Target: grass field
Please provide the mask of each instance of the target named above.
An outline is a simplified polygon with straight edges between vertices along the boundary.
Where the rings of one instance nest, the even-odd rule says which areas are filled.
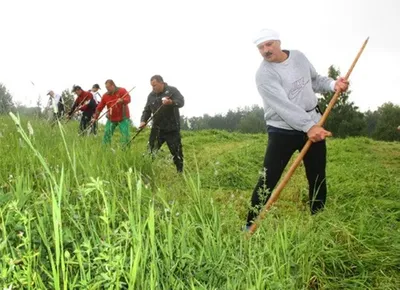
[[[101,147],[102,130],[99,137],[77,137],[77,122],[70,122],[61,130],[57,125],[53,128],[43,121],[31,120],[33,135],[28,132],[28,120],[21,119],[22,133],[9,116],[2,116],[0,122],[0,286],[7,289],[400,289],[400,144],[373,141],[365,138],[331,139],[328,143],[328,203],[325,212],[310,217],[306,203],[308,194],[304,168],[300,167],[279,200],[251,239],[246,239],[241,229],[244,224],[251,192],[261,169],[266,142],[266,135],[248,135],[215,131],[183,132],[185,175],[177,175],[166,146],[153,162],[145,153],[149,130],[138,137],[127,152],[120,149],[118,134],[114,135],[112,149]]]

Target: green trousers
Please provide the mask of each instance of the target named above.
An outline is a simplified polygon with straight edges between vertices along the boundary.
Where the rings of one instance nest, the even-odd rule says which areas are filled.
[[[112,122],[108,119],[105,127],[105,131],[103,139],[103,144],[109,144],[111,143],[111,139],[118,125],[121,133],[121,142],[124,146],[125,145],[129,142],[129,135],[130,123],[129,119],[125,119],[119,122]]]

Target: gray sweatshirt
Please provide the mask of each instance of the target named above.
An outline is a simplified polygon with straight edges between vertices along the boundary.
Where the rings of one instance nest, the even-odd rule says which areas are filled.
[[[318,100],[315,93],[321,93],[334,90],[335,81],[331,78],[320,76],[304,54],[296,50],[290,50],[289,56],[284,62],[278,63],[269,62],[264,60],[261,64],[256,74],[256,84],[263,101],[264,111],[264,117],[267,125],[283,129],[307,132],[313,125],[317,124],[321,116],[314,108],[317,106]]]

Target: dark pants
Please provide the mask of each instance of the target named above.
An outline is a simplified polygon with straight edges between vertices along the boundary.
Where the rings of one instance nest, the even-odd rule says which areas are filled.
[[[60,102],[57,104],[58,109],[57,116],[58,119],[62,117],[64,114],[64,104]]]
[[[171,131],[167,132],[160,130],[157,128],[152,128],[150,135],[149,142],[149,149],[152,154],[154,154],[160,149],[162,145],[166,142],[171,154],[172,154],[174,163],[178,172],[183,172],[183,154],[181,140],[181,136],[179,131]]]
[[[79,129],[80,133],[84,131],[90,124],[90,122],[92,118],[93,114],[83,114],[81,118],[80,123]],[[96,135],[97,131],[97,122],[94,122],[90,130],[91,133],[95,135]]]
[[[57,112],[55,112],[53,113],[53,117],[51,125],[53,128],[54,126],[57,122],[58,121],[63,117],[64,113],[64,105],[62,103],[58,103],[57,108]]]
[[[57,121],[58,120],[60,120],[63,114],[62,112],[56,112],[58,113],[53,113],[53,119],[52,119],[55,124]]]
[[[293,134],[269,133],[268,143],[264,160],[264,173],[259,179],[257,184],[254,189],[251,202],[251,208],[248,214],[247,224],[249,227],[257,216],[262,206],[266,203],[279,180],[286,166],[294,152],[298,150],[300,151],[305,144],[307,140],[306,134]],[[313,143],[303,160],[305,166],[306,174],[309,186],[309,197],[311,214],[314,214],[323,209],[325,204],[327,191],[325,170],[326,166],[326,144],[324,140],[320,142]]]

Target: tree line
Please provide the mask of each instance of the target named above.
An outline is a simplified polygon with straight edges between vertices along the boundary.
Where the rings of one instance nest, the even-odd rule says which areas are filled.
[[[383,104],[375,111],[360,112],[359,108],[352,102],[349,99],[351,91],[343,93],[334,107],[331,112],[324,127],[328,130],[332,131],[335,137],[343,138],[357,136],[366,136],[377,140],[392,141],[400,141],[400,132],[396,130],[400,123],[400,106],[389,102]],[[212,116],[208,114],[196,117],[189,117],[181,116],[181,126],[182,130],[201,130],[214,129],[225,130],[231,132],[254,133],[262,133],[266,132],[266,128],[263,108],[257,105],[250,106],[252,107],[238,108],[235,110],[230,110],[225,114],[217,114]],[[41,117],[46,117],[46,112],[41,110],[42,105],[40,96],[35,107],[27,107],[14,103],[11,95],[3,84],[0,83],[0,115],[12,111],[17,112],[23,115],[27,115]],[[332,97],[334,93],[330,92],[320,96],[319,101],[320,108],[324,111]],[[67,89],[62,92],[66,108],[70,108],[74,100],[73,94]],[[340,75],[340,71],[332,65],[328,70],[328,75],[334,79]]]
[[[377,140],[390,141],[400,141],[400,133],[396,130],[400,123],[400,106],[394,104],[389,102],[382,105],[375,111],[360,112],[356,106],[349,102],[349,103],[340,104],[332,110],[324,127],[328,130],[332,132],[334,136],[342,138],[360,136],[366,136]],[[266,126],[263,117],[264,115],[263,108],[256,105],[252,107],[240,108],[235,110],[231,110],[225,115],[219,114],[212,116],[205,114],[199,117],[190,117],[181,116],[181,128],[184,130],[199,130],[214,129],[225,130],[230,132],[253,133],[266,133]]]

